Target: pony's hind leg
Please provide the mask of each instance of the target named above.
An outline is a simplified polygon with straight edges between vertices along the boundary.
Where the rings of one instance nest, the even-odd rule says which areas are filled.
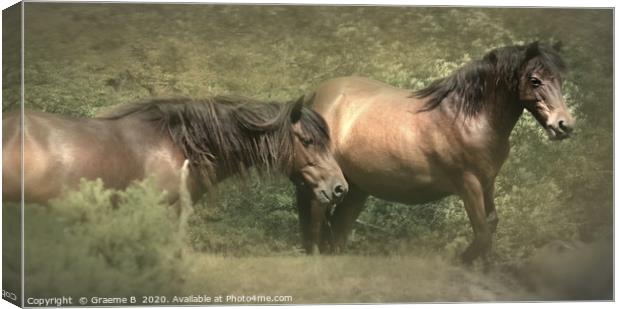
[[[341,203],[337,205],[332,216],[329,218],[332,235],[332,246],[335,253],[340,253],[344,249],[347,238],[353,227],[354,222],[358,217],[364,207],[364,204],[368,197],[367,193],[363,191],[353,184],[349,182],[349,191]]]
[[[462,191],[460,195],[464,202],[465,208],[474,232],[474,240],[464,252],[461,257],[464,263],[471,264],[477,257],[484,256],[490,251],[492,238],[491,230],[488,222],[485,208],[483,187],[480,183],[477,177],[472,174],[465,174]]]
[[[493,235],[496,231],[499,220],[496,210],[494,200],[494,183],[491,183],[484,191],[484,204],[487,221],[490,230]]]

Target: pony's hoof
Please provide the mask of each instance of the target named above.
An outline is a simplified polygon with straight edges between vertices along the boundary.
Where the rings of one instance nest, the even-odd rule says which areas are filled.
[[[478,256],[477,252],[470,247],[471,248],[468,248],[462,253],[460,258],[462,263],[467,266],[471,266],[473,263],[473,262]]]

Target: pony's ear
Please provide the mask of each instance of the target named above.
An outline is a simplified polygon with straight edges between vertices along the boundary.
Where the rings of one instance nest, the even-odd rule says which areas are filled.
[[[553,44],[552,47],[557,53],[560,53],[563,47],[563,42],[560,40],[559,40]]]
[[[491,64],[496,65],[497,63],[497,56],[496,51],[491,51],[490,53],[485,56],[485,59],[491,63]]]
[[[540,53],[539,41],[534,41],[534,42],[528,45],[526,51],[526,59],[528,60],[533,58],[539,55]]]
[[[301,96],[296,102],[292,103],[292,106],[290,115],[290,119],[292,123],[296,123],[297,122],[301,119],[302,115],[302,111],[304,103],[304,96]]]

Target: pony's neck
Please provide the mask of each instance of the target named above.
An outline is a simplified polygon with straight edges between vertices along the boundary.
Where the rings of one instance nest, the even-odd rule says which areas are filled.
[[[507,143],[509,137],[517,122],[522,114],[524,109],[523,105],[519,101],[515,90],[508,89],[500,85],[491,90],[487,100],[491,100],[485,104],[485,108],[482,114],[487,118],[489,126],[491,126],[492,131],[497,134],[498,141],[503,141]]]

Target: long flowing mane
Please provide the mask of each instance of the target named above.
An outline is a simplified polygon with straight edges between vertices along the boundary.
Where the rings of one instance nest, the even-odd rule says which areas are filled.
[[[467,118],[476,115],[489,100],[484,99],[495,89],[502,88],[515,95],[518,91],[519,78],[522,72],[537,69],[542,69],[550,71],[560,78],[566,67],[558,53],[553,49],[545,47],[535,42],[528,45],[521,45],[509,46],[495,49],[486,54],[481,60],[475,60],[466,64],[455,72],[448,76],[434,81],[425,88],[415,91],[412,95],[418,98],[428,98],[427,103],[419,112],[429,111],[437,107],[443,102],[448,101],[456,105],[457,112],[464,113]]]
[[[209,185],[213,183],[217,173],[236,174],[245,176],[245,170],[253,165],[268,171],[275,170],[287,172],[291,165],[294,154],[291,115],[293,104],[282,104],[274,102],[263,102],[243,97],[217,96],[203,99],[178,98],[172,99],[155,99],[123,106],[100,117],[107,119],[117,119],[129,117],[138,117],[144,121],[153,122],[155,126],[169,133],[172,139],[190,161],[193,167],[197,167]],[[303,132],[313,139],[320,150],[327,151],[329,144],[329,130],[323,118],[315,112],[302,107],[300,121]]]

